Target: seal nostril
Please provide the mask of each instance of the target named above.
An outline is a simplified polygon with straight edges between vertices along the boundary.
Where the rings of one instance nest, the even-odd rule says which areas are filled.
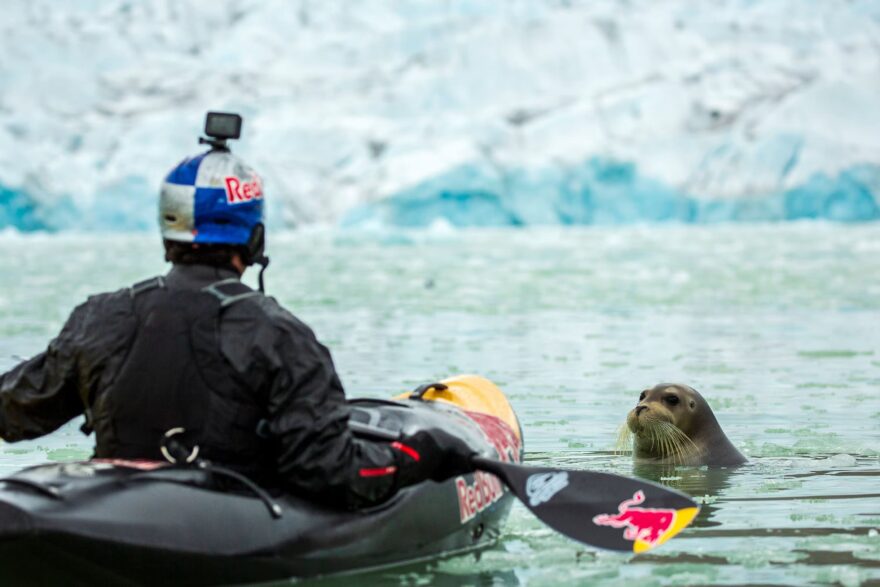
[[[642,405],[635,407],[635,412],[636,416],[640,415],[641,412],[646,410],[649,408],[646,406]]]

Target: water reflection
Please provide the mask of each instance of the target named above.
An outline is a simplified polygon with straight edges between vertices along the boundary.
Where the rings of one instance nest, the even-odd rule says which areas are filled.
[[[457,587],[464,585],[479,587],[503,586],[516,586],[524,584],[513,569],[480,569],[484,551],[474,553],[426,562],[399,566],[388,569],[348,575],[315,579],[306,582],[309,586],[320,587],[349,587],[353,585],[369,585],[373,587],[426,586],[439,587]],[[284,582],[270,585],[284,585]]]
[[[701,511],[690,526],[697,528],[703,528],[717,526],[721,523],[712,519],[717,509],[715,504],[718,498],[731,485],[731,478],[747,466],[724,468],[690,467],[677,467],[670,465],[663,465],[634,463],[632,469],[632,475],[666,485],[691,495],[701,503]]]

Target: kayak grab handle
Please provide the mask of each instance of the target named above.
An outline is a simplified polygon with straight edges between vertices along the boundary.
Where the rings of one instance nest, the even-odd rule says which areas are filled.
[[[445,384],[437,382],[432,382],[430,383],[422,384],[412,391],[408,399],[420,401],[424,401],[424,396],[429,390],[444,391],[448,389],[448,388]]]

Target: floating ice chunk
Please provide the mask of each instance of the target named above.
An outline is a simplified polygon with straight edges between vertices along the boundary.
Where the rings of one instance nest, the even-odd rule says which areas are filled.
[[[857,461],[854,456],[847,454],[836,454],[824,460],[824,463],[833,467],[850,467],[855,466]]]

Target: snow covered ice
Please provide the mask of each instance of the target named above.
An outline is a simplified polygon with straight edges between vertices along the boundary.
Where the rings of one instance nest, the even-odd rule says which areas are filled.
[[[0,228],[135,230],[155,226],[155,198],[162,176],[183,156],[194,153],[206,109],[237,111],[245,116],[244,136],[235,150],[265,176],[272,224],[332,223],[347,226],[426,226],[438,221],[454,225],[607,224],[653,221],[710,222],[812,218],[855,221],[880,218],[880,2],[727,0],[714,3],[629,1],[550,1],[342,2],[125,0],[60,3],[43,0],[8,0],[0,30]]]

